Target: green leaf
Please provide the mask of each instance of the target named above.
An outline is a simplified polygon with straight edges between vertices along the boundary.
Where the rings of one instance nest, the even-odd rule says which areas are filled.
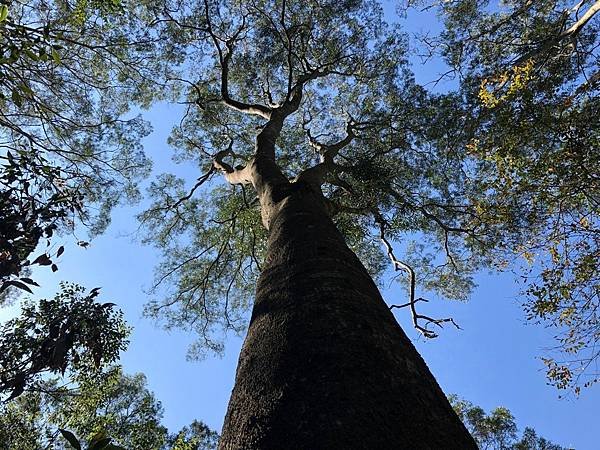
[[[24,92],[33,95],[33,91],[27,84],[21,83],[23,84],[19,84],[19,88]],[[37,56],[36,57],[37,59]]]
[[[6,5],[1,5],[0,8],[0,22],[1,22],[5,21],[8,15],[8,6]]]
[[[80,450],[81,450],[81,446],[78,440],[75,436],[74,434],[69,431],[63,429],[59,429],[59,430],[62,435],[75,449]]]
[[[51,54],[53,59],[56,64],[60,64],[61,63],[61,59],[59,54],[56,49],[52,48],[51,50]]]
[[[20,94],[17,89],[13,89],[11,95],[11,97],[14,103],[17,107],[21,107],[22,105],[22,99]]]
[[[27,56],[34,61],[38,61],[39,60],[39,56],[36,53],[29,49],[25,49],[24,51]]]

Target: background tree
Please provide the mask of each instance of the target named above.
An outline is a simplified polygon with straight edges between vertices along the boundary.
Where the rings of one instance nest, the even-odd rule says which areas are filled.
[[[28,290],[24,285],[35,285],[26,277],[19,280],[20,273],[35,263],[58,269],[52,258],[63,251],[49,247],[40,255],[30,256],[43,237],[49,238],[58,230],[73,230],[76,225],[84,224],[94,236],[108,225],[110,210],[119,203],[139,199],[138,181],[149,174],[150,161],[143,153],[140,140],[150,132],[150,126],[132,111],[133,105],[148,106],[151,100],[162,98],[166,91],[157,88],[155,80],[162,80],[177,52],[165,47],[158,47],[159,40],[147,25],[154,19],[142,4],[109,0],[87,1],[40,0],[36,1],[5,1],[0,4],[0,159],[2,164],[0,210],[4,218],[0,238],[0,292],[10,287]],[[163,57],[155,58],[156,53],[162,53]]]
[[[13,297],[10,293],[19,290],[32,293],[31,286],[37,286],[36,282],[29,277],[31,265],[51,265],[53,272],[58,268],[46,252],[29,261],[28,258],[44,237],[49,247],[51,238],[62,223],[66,220],[74,205],[72,197],[53,191],[43,184],[38,184],[35,173],[36,169],[28,165],[28,156],[17,159],[8,151],[6,161],[0,170],[0,183],[2,187],[0,194],[0,213],[2,220],[0,227],[0,305],[8,302]],[[56,252],[57,258],[64,251],[62,245]],[[56,170],[48,166],[44,166],[51,173]],[[43,202],[39,201],[40,196],[44,198]]]
[[[194,420],[190,425],[182,428],[178,433],[172,434],[168,437],[168,448],[174,450],[207,450],[216,449],[219,437],[217,433],[213,431],[200,421]]]
[[[45,448],[60,449],[72,449],[58,429],[66,430],[80,442],[107,440],[110,436],[110,443],[131,450],[207,450],[216,448],[218,435],[196,420],[176,434],[171,434],[161,423],[163,411],[161,404],[147,388],[144,374],[125,375],[120,367],[112,366],[93,380],[75,378],[69,386],[61,387],[54,381],[45,381],[46,389],[24,394],[16,400],[0,407],[0,443],[6,448],[18,450],[33,450]]]
[[[86,225],[93,236],[108,225],[110,210],[121,201],[138,199],[137,181],[149,174],[150,163],[141,150],[140,139],[150,132],[149,125],[130,112],[133,104],[145,106],[166,92],[155,88],[155,80],[163,79],[170,61],[177,54],[164,49],[164,58],[155,58],[158,40],[146,25],[154,18],[145,14],[143,5],[110,0],[93,1],[8,1],[0,3],[0,156],[2,160],[0,203],[2,222],[0,233],[0,294],[5,301],[11,289],[31,290],[37,283],[29,277],[30,267],[37,264],[57,269],[56,258],[63,253],[65,247],[51,248],[51,238],[58,232],[71,231],[78,224]],[[65,286],[54,299],[24,304],[20,317],[3,324],[0,388],[10,402],[3,411],[7,434],[0,439],[3,447],[33,449],[57,438],[59,423],[69,425],[76,418],[66,410],[78,409],[80,423],[73,428],[89,437],[90,423],[97,417],[88,404],[94,399],[122,397],[135,404],[136,397],[145,394],[133,419],[151,421],[142,414],[160,416],[160,406],[145,389],[143,378],[107,378],[98,386],[101,369],[118,358],[119,352],[125,348],[128,331],[120,314],[112,310],[113,303],[96,304],[97,288],[88,294],[78,286]],[[152,448],[167,439],[166,428],[153,424],[159,430],[155,436],[139,427],[150,426],[150,422],[140,424],[126,423],[124,404],[114,403],[111,415],[122,419],[121,428],[127,424],[129,435],[126,440],[112,424],[111,432],[131,448]],[[195,423],[190,429],[182,430],[177,444],[182,448],[197,448],[215,434]],[[47,381],[44,373],[68,375],[76,378],[79,384],[77,395],[69,388]],[[48,248],[39,255],[30,256],[45,237]],[[51,409],[54,416],[53,430],[47,420]],[[12,399],[25,393],[18,403]]]
[[[454,409],[476,441],[480,449],[517,450],[567,450],[560,446],[552,443],[541,437],[530,427],[525,428],[519,439],[518,431],[514,416],[505,407],[497,407],[488,414],[481,408],[455,395],[450,395],[449,399]]]
[[[550,382],[560,388],[580,389],[597,381],[595,362],[598,357],[600,286],[599,202],[600,198],[598,96],[600,76],[598,59],[600,1],[520,1],[498,2],[459,0],[446,2],[417,2],[437,8],[446,27],[439,36],[427,36],[422,39],[426,56],[442,57],[449,69],[445,76],[455,76],[460,82],[462,105],[457,110],[468,118],[460,137],[472,158],[473,182],[485,194],[471,200],[483,220],[496,229],[496,266],[514,269],[523,279],[524,306],[527,319],[556,329],[557,350],[543,357]],[[511,255],[519,255],[524,264],[514,263]]]
[[[129,331],[122,317],[122,313],[113,309],[114,303],[99,303],[95,301],[99,292],[97,288],[87,293],[85,289],[76,285],[62,284],[62,291],[52,299],[26,303],[22,306],[20,316],[2,324],[0,328],[0,396],[7,401],[17,397],[26,391],[47,390],[44,386],[44,375],[75,374],[82,378],[89,376],[93,377],[98,371],[116,361],[127,345],[127,338]]]

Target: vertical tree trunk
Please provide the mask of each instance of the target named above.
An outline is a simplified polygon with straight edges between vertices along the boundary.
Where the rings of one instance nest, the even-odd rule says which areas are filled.
[[[321,198],[307,186],[296,183],[292,193],[280,202],[271,222],[267,261],[258,283],[255,303],[247,336],[240,356],[234,389],[231,397],[219,449],[317,450],[322,449],[477,449],[476,445],[454,412],[422,359],[395,320],[363,265],[349,248],[322,206]]]

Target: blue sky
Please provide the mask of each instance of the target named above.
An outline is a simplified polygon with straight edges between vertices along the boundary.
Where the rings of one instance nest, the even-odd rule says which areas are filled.
[[[424,341],[411,326],[407,310],[400,310],[396,316],[415,344],[446,393],[455,393],[488,410],[500,405],[505,406],[515,415],[520,428],[531,425],[543,436],[559,444],[582,450],[598,448],[599,439],[597,406],[600,402],[600,386],[584,390],[580,398],[569,397],[560,401],[557,389],[546,385],[543,365],[538,358],[552,344],[550,331],[538,326],[526,325],[518,300],[518,289],[511,274],[493,275],[482,274],[477,277],[478,286],[468,303],[449,302],[436,298],[422,312],[439,317],[452,316],[463,329],[445,328],[437,339]],[[36,271],[35,278],[43,287],[36,292],[36,297],[53,296],[61,279],[76,282],[90,288],[102,286],[102,300],[117,303],[134,329],[129,349],[123,356],[122,362],[127,372],[144,372],[149,385],[165,408],[165,424],[174,430],[196,419],[204,421],[213,429],[220,430],[234,379],[241,338],[232,336],[227,343],[225,355],[198,362],[186,362],[186,347],[194,337],[183,332],[165,332],[141,316],[142,306],[149,300],[144,291],[152,282],[154,265],[159,259],[155,251],[136,242],[133,235],[138,225],[133,218],[139,207],[118,208],[107,232],[93,241],[89,249],[77,248],[73,238],[67,236],[55,242],[56,247],[64,243],[66,249],[56,275],[46,269]],[[145,142],[146,149],[155,161],[155,173],[166,171],[183,171],[170,162],[171,151],[165,142],[174,121],[180,117],[180,110],[177,106],[160,105],[144,114],[156,130]],[[433,23],[429,16],[411,16],[408,20],[409,30],[418,31]],[[435,79],[435,67],[417,68],[421,81]],[[389,299],[404,298],[404,292],[395,285],[384,291],[384,297]],[[0,310],[0,319],[6,318],[14,309]],[[187,168],[193,179],[199,175]]]

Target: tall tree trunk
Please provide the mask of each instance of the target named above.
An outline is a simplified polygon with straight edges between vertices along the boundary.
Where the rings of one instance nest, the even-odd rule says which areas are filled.
[[[271,449],[275,450],[312,449],[477,449],[476,445],[452,409],[434,378],[384,302],[374,282],[326,213],[320,195],[303,183],[294,183],[286,198],[279,202],[271,220],[267,259],[258,283],[255,303],[247,336],[240,356],[234,389],[231,397],[219,449]]]

